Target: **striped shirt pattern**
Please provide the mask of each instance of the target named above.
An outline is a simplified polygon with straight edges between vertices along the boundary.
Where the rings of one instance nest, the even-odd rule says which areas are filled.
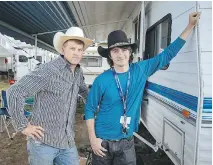
[[[72,147],[75,145],[74,138],[75,137],[74,130],[75,116],[77,100],[78,94],[82,96],[85,101],[88,93],[88,89],[84,81],[82,69],[78,65],[73,73],[70,67],[70,63],[61,56],[52,61],[48,63],[42,65],[37,69],[29,74],[25,76],[19,81],[10,87],[7,91],[7,97],[9,109],[9,113],[11,116],[15,125],[16,131],[21,131],[28,125],[28,121],[24,115],[23,107],[25,98],[31,96],[35,96],[32,115],[31,124],[38,126],[44,127],[44,136],[40,141],[48,145],[58,148],[63,149],[67,149]]]

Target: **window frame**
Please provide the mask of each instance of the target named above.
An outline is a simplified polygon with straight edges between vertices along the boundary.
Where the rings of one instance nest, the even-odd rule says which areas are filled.
[[[23,55],[19,55],[18,58],[18,62],[21,63],[27,63],[29,60],[27,56]],[[26,59],[26,61],[22,61],[23,59],[22,58]]]
[[[141,23],[141,11],[135,18],[133,22],[134,28],[134,41],[138,46],[137,50],[139,53],[140,46],[139,48],[140,42],[140,37]],[[137,23],[137,27],[136,25]],[[137,33],[136,31],[137,29]]]
[[[40,62],[41,64],[43,60],[43,56],[39,55],[37,55],[36,58],[36,60]]]
[[[150,59],[150,58],[146,56],[148,49],[149,45],[148,47],[147,39],[148,41],[147,37],[149,33],[153,30],[154,30],[154,43],[156,46],[156,38],[157,26],[164,22],[164,21],[168,20],[168,28],[167,43],[167,47],[169,46],[171,42],[171,38],[172,24],[172,17],[171,13],[168,13],[167,15],[162,18],[150,27],[148,28],[146,32],[145,47],[145,51],[143,59],[146,60]],[[169,66],[169,64],[165,65],[167,66],[163,66],[165,67],[160,70],[166,70]],[[152,58],[156,56],[158,54],[160,54],[155,52],[153,53],[155,54]],[[156,51],[155,49],[154,51]]]
[[[86,59],[86,65],[85,66],[83,65],[81,66],[86,67],[102,67],[102,57],[98,56],[85,56],[87,57],[83,57],[82,60],[85,59]],[[96,66],[88,66],[88,60],[89,58],[93,58],[100,59],[100,65]],[[81,62],[80,61],[80,63],[81,63]]]

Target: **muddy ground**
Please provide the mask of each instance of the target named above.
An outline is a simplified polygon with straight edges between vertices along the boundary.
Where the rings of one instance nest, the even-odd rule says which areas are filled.
[[[28,165],[27,157],[26,144],[26,136],[25,136],[20,133],[16,134],[16,135],[13,140],[9,139],[7,134],[5,130],[4,132],[0,133],[0,165]],[[82,123],[81,114],[76,114],[76,144],[78,147],[84,147],[84,145],[88,144],[86,136],[84,136],[86,133],[86,131],[82,130],[86,127],[85,126],[83,121]],[[10,125],[10,132],[13,133],[14,131]],[[84,156],[84,153],[78,153],[82,156]]]

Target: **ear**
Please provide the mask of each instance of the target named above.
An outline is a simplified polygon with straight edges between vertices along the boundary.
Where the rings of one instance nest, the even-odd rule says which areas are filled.
[[[64,44],[62,47],[62,53],[64,56]]]

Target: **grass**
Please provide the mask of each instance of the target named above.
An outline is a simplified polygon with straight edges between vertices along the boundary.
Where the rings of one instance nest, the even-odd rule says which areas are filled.
[[[76,112],[80,114],[84,114],[84,105],[83,101],[80,101],[79,105],[78,103],[77,106]]]
[[[4,81],[0,81],[0,90],[5,90],[9,88],[10,86],[10,84],[9,83]]]

